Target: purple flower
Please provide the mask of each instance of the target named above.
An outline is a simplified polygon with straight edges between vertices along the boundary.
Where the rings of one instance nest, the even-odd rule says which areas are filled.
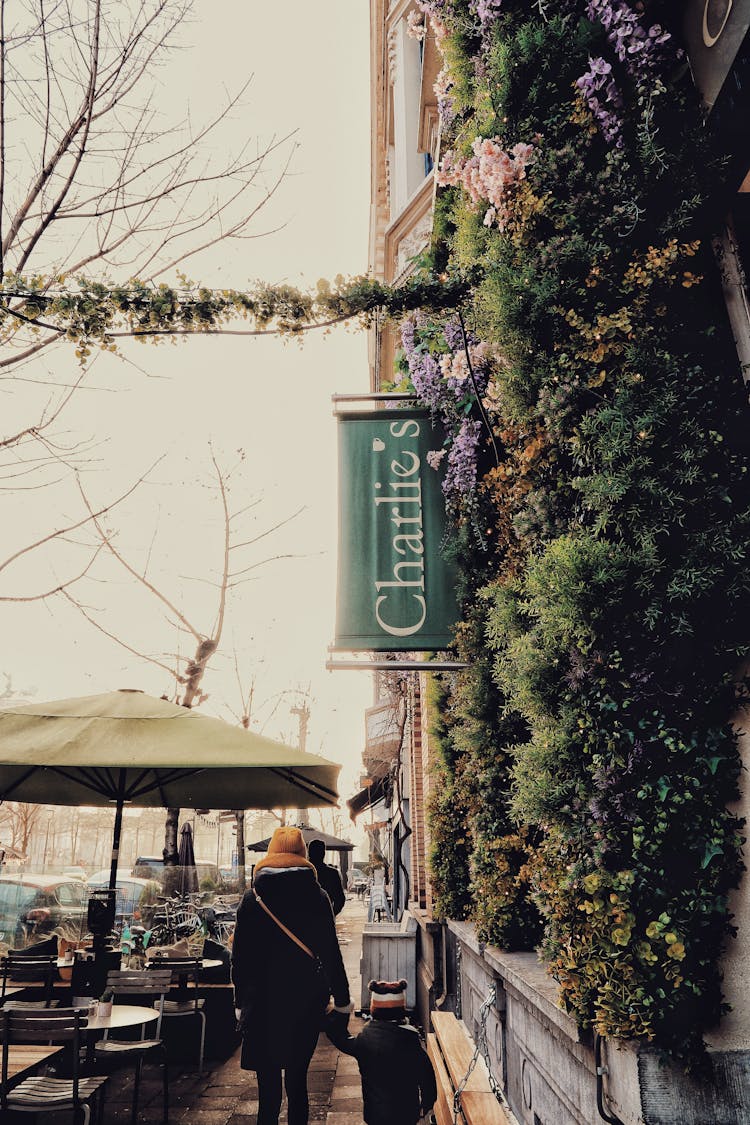
[[[445,12],[448,6],[449,0],[417,0],[417,5],[419,9],[428,15],[438,16]]]
[[[445,466],[442,488],[446,501],[446,510],[456,519],[470,505],[476,489],[478,468],[478,452],[482,423],[466,415],[465,408],[476,393],[483,394],[489,381],[492,352],[472,334],[467,334],[466,343],[460,322],[455,318],[442,327],[442,336],[449,350],[429,351],[428,342],[435,340],[435,330],[421,333],[418,319],[414,315],[401,324],[401,338],[412,384],[418,397],[442,423],[448,436],[444,450],[430,452],[427,459],[434,469]],[[472,358],[473,382],[468,377],[467,346]]]
[[[437,99],[438,112],[443,125],[448,126],[452,123],[456,115],[452,99],[447,94]]]
[[[599,57],[589,59],[589,70],[577,80],[576,84],[588,106],[606,141],[616,147],[622,147],[622,116],[623,100],[619,90],[611,75],[611,66],[603,59]]]
[[[463,348],[464,344],[464,333],[460,322],[457,318],[446,323],[443,329],[443,334],[446,342],[451,351],[457,351]],[[468,337],[467,343],[475,342],[474,338]]]
[[[402,342],[412,384],[417,395],[434,413],[449,407],[454,397],[443,377],[438,360],[418,342],[415,319],[411,318],[403,323],[401,331]]]
[[[623,0],[588,0],[586,10],[589,19],[603,26],[618,58],[635,82],[640,82],[661,72],[668,63],[682,54],[681,50],[676,50],[672,44],[670,34],[657,24],[645,29],[637,13]]]
[[[422,353],[414,352],[409,362],[410,375],[416,393],[421,399],[436,409],[443,396],[442,385],[442,374],[438,363],[433,356],[426,352]]]
[[[608,75],[611,71],[611,65],[604,60],[603,58],[599,57],[593,59],[589,57],[590,72],[594,75]]]
[[[448,452],[446,473],[442,483],[442,489],[448,503],[449,510],[457,507],[461,499],[474,493],[477,479],[477,464],[479,439],[482,427],[481,422],[466,417],[454,437]]]
[[[469,10],[475,13],[479,19],[482,30],[486,31],[499,17],[502,0],[470,0]]]
[[[415,345],[416,323],[413,318],[409,318],[402,323],[401,330],[402,343],[407,356],[414,350]]]

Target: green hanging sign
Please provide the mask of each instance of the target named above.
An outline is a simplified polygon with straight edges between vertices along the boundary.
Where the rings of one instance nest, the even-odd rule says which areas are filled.
[[[441,487],[441,474],[427,464],[427,452],[442,448],[443,433],[433,426],[429,413],[410,409],[393,409],[339,414],[339,550],[336,649],[351,651],[430,651],[448,648],[452,640],[452,629],[458,618],[454,571],[439,549],[446,533],[445,505]]]

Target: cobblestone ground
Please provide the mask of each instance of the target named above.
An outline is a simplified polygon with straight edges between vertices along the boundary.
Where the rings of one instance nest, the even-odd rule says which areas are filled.
[[[225,1061],[207,1060],[201,1078],[185,1064],[170,1065],[170,1122],[188,1122],[192,1125],[254,1125],[257,1113],[257,1087],[254,1073],[241,1070],[238,1051]],[[359,1074],[355,1060],[338,1053],[325,1037],[321,1036],[309,1071],[310,1121],[336,1125],[362,1125],[362,1106]],[[359,1007],[361,997],[360,988],[361,934],[366,917],[365,904],[351,897],[337,920],[337,929],[355,1007]],[[110,1081],[104,1112],[104,1125],[130,1121],[132,1093],[132,1072],[122,1071]],[[147,1064],[144,1068],[138,1121],[151,1123],[162,1121],[161,1076],[158,1067]],[[349,1026],[355,1035],[363,1024],[353,1017]],[[286,1108],[284,1104],[280,1121],[286,1122]],[[51,1113],[44,1118],[52,1121]]]

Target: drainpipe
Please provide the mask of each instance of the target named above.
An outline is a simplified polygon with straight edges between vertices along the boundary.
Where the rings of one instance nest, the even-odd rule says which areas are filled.
[[[604,1040],[599,1034],[594,1032],[594,1047],[596,1078],[596,1092],[597,1108],[601,1119],[612,1125],[624,1125],[621,1119],[615,1115],[608,1112],[605,1108],[604,1084],[603,1079],[609,1072],[607,1066],[602,1064],[602,1047]]]
[[[441,953],[442,993],[436,998],[434,1003],[436,1008],[440,1009],[445,1002],[448,994],[447,971],[447,927],[444,921],[441,925]]]

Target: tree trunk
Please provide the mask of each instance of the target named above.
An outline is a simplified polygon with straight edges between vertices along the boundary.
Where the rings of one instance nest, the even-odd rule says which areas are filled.
[[[163,893],[169,897],[179,893],[178,889],[181,882],[178,866],[178,827],[180,808],[168,808],[165,823],[165,842],[163,850],[164,874]]]
[[[163,851],[163,858],[165,866],[176,866],[178,862],[178,832],[179,808],[168,808],[165,823],[165,839]]]
[[[199,688],[208,661],[216,650],[217,644],[213,639],[204,639],[198,645],[195,660],[188,665],[186,673],[187,680],[181,703],[184,708],[191,709],[194,701],[200,694]],[[169,808],[165,822],[165,839],[163,853],[165,867],[178,865],[178,825],[180,808]],[[165,880],[165,889],[167,889],[167,883],[175,880]]]
[[[236,826],[236,842],[238,861],[238,888],[240,893],[244,894],[246,887],[245,851],[244,814],[244,810],[238,810],[235,812]]]

